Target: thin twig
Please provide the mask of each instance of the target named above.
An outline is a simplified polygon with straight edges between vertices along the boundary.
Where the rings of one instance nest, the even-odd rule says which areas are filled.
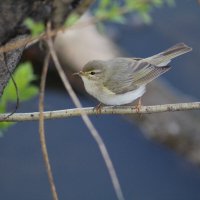
[[[44,113],[43,115],[44,107],[44,99],[45,87],[46,79],[48,68],[49,63],[50,55],[49,51],[48,51],[44,61],[43,71],[42,71],[40,87],[39,100],[39,131],[40,141],[42,152],[43,157],[49,181],[52,195],[53,196],[53,200],[58,200],[58,196],[57,194],[53,176],[50,163],[47,149],[45,136],[44,121]]]
[[[200,110],[200,102],[191,102],[187,103],[166,104],[162,105],[146,106],[141,106],[139,113],[133,106],[121,106],[117,107],[109,106],[103,107],[102,106],[101,111],[102,112],[97,115],[112,114],[149,114],[167,112],[185,111],[194,110]],[[93,107],[87,107],[83,108],[78,108],[61,110],[49,111],[43,112],[44,119],[47,120],[60,119],[80,116],[83,112],[88,115],[95,115],[97,114]],[[7,114],[6,113],[2,114],[0,114],[0,120],[4,121],[13,122],[32,121],[39,120],[39,112],[32,112],[28,113],[16,113],[11,116],[5,120],[3,120],[4,118]]]
[[[110,176],[116,195],[118,199],[119,200],[125,200],[122,191],[116,172],[108,152],[106,147],[101,137],[93,125],[89,118],[85,112],[81,112],[81,116],[84,122],[88,128],[90,132],[97,144],[104,160]],[[65,74],[60,64],[54,49],[52,40],[50,37],[47,41],[50,51],[51,55],[58,72],[61,79],[65,87],[73,101],[77,108],[82,108],[82,106],[78,98],[72,88],[70,83]]]

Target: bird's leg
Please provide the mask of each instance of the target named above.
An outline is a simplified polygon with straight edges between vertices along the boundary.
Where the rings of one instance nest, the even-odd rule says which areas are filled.
[[[96,109],[96,114],[101,114],[101,109],[103,105],[104,104],[100,103],[92,109],[95,111]]]
[[[139,113],[142,105],[141,96],[138,100],[138,102],[135,107],[137,113]]]

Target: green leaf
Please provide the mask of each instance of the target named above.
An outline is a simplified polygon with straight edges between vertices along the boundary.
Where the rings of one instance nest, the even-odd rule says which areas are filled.
[[[103,8],[102,9],[107,7],[110,3],[110,0],[100,0],[99,8]]]
[[[121,15],[118,15],[110,17],[110,20],[114,21],[112,22],[116,22],[119,23],[124,24],[126,21],[125,17]]]
[[[26,90],[22,92],[21,91],[19,95],[20,97],[20,101],[25,101],[37,95],[38,93],[38,88],[34,86],[27,86]]]
[[[6,112],[6,102],[1,100],[0,103],[0,113],[2,113]]]
[[[64,24],[66,27],[69,27],[75,24],[80,17],[78,14],[72,13],[67,19]]]
[[[33,71],[31,63],[27,62],[22,64],[17,68],[17,69],[13,75],[13,77],[17,85],[19,96],[20,101],[28,100],[29,99],[36,95],[38,92],[38,90],[36,86],[30,85],[31,82],[36,79],[35,74],[34,76]],[[2,102],[11,101],[13,102],[16,101],[16,90],[14,86],[13,81],[10,79],[8,84],[4,91],[2,98]]]
[[[106,19],[109,14],[107,10],[100,9],[95,11],[95,16],[99,19],[101,19],[105,17]]]
[[[32,37],[33,36],[37,36],[43,32],[44,32],[45,28],[45,27],[44,23],[40,22],[36,22],[30,18],[26,18],[28,19],[25,19],[24,23],[31,32]]]
[[[154,6],[158,7],[162,6],[164,2],[162,1],[164,0],[154,0],[151,2],[155,5]]]
[[[140,16],[146,24],[151,24],[152,23],[152,19],[149,13],[143,12],[138,13],[140,14]]]
[[[147,12],[148,11],[150,7],[150,3],[148,1],[134,0],[126,0],[126,4],[129,9],[130,7],[130,11],[139,11],[137,12],[145,11]]]
[[[5,131],[11,126],[15,124],[15,122],[0,122],[0,137],[2,137]]]

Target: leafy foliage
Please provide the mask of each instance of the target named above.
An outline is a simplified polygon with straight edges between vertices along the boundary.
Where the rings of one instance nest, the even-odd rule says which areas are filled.
[[[95,9],[94,14],[96,16],[101,19],[105,19],[111,21],[123,23],[125,22],[124,14],[132,12],[138,12],[138,13],[145,23],[149,23],[152,21],[151,18],[150,13],[152,10],[154,8],[163,6],[165,3],[169,5],[170,6],[174,5],[174,0],[124,0],[120,1],[116,0],[100,0],[97,9]]]
[[[150,13],[151,12],[153,8],[157,8],[162,6],[165,4],[171,6],[175,4],[175,0],[120,0],[99,0],[98,2],[98,6],[92,12],[94,16],[100,20],[105,20],[114,22],[119,23],[125,23],[125,17],[124,15],[131,12],[137,12],[144,22],[148,24],[152,22],[152,19]],[[32,37],[33,36],[37,36],[43,32],[44,32],[45,28],[45,27],[44,23],[35,21],[30,18],[27,18],[24,22],[24,23],[31,32]],[[65,27],[69,27],[75,24],[77,20],[78,20],[80,16],[76,13],[72,13],[69,17],[68,15],[66,22],[65,20]]]
[[[34,75],[31,63],[27,62],[26,63],[20,64],[13,75],[13,77],[17,85],[18,92],[20,101],[24,101],[28,100],[38,94],[38,88],[30,83],[37,78],[36,77],[35,75]],[[16,102],[17,97],[16,92],[15,86],[14,85],[12,79],[10,79],[9,82],[6,87],[0,101],[0,113],[5,113],[7,107],[10,102]],[[0,129],[1,131],[9,127],[9,126],[14,123],[8,122],[1,122],[0,125]]]
[[[99,0],[96,7],[91,11],[94,17],[95,17],[100,20],[99,21],[99,22],[104,21],[109,21],[119,23],[125,23],[126,21],[125,14],[129,13],[134,12],[138,13],[141,18],[146,24],[150,24],[152,21],[151,14],[150,16],[151,12],[154,8],[160,8],[160,7],[165,5],[172,6],[175,4],[175,0]],[[80,16],[76,13],[72,13],[67,19],[65,23],[65,27],[70,27],[76,23]],[[104,30],[103,26],[100,22],[97,25],[98,29],[100,26],[100,30]]]

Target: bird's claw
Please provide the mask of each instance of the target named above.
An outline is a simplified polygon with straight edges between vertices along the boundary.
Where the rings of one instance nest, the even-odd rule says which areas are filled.
[[[138,102],[135,107],[137,113],[139,114],[140,112],[140,110],[142,106],[141,98],[139,98]]]
[[[102,104],[100,103],[92,109],[94,110],[92,111],[96,111],[96,114],[101,114],[101,112]]]

